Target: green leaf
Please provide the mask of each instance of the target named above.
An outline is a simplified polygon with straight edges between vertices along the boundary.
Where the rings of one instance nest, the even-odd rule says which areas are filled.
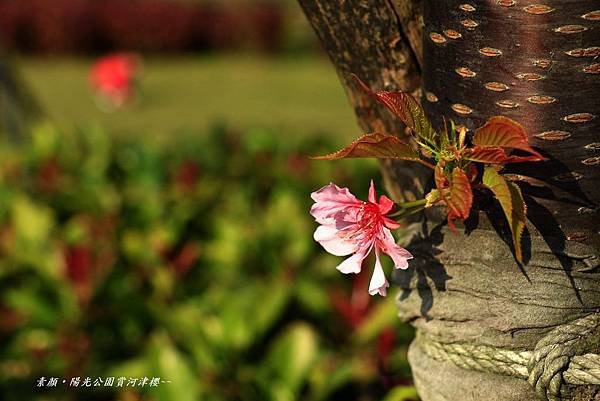
[[[220,367],[221,355],[223,347],[223,328],[218,317],[204,310],[206,307],[206,303],[202,303],[202,300],[192,299],[190,301],[173,305],[169,305],[159,309],[160,322],[163,326],[175,340],[189,350],[194,362],[203,367],[204,372],[217,371]],[[202,325],[197,324],[202,321]]]
[[[322,160],[333,160],[345,158],[379,158],[392,159],[419,160],[419,156],[413,148],[408,144],[401,141],[397,136],[375,133],[362,136],[354,141],[349,145],[342,149],[334,153],[328,155],[313,157],[313,159]]]
[[[199,399],[198,395],[199,391],[198,379],[183,354],[179,352],[169,337],[166,332],[161,331],[153,333],[147,355],[150,371],[145,373],[145,376],[159,377],[167,383],[161,383],[158,387],[152,388],[152,395],[157,399],[167,401],[194,401]]]
[[[418,400],[418,394],[415,387],[411,386],[397,386],[392,389],[386,396],[382,401],[399,401]]]
[[[440,131],[440,147],[443,149],[447,148],[449,145],[456,146],[456,144],[451,139],[451,137],[455,138],[455,130],[454,123],[451,119],[450,122],[450,127],[448,127],[448,124],[444,117],[444,127],[445,128]]]
[[[12,200],[11,211],[15,237],[13,258],[17,261],[18,265],[29,265],[47,277],[59,280],[62,276],[62,256],[53,245],[52,238],[56,225],[54,210],[47,205],[18,194]]]
[[[54,226],[54,218],[52,209],[45,205],[33,202],[28,198],[19,196],[14,199],[13,208],[13,218],[18,240],[31,249],[42,247],[47,243],[50,233]]]
[[[522,252],[521,241],[525,226],[526,206],[519,187],[514,183],[506,181],[504,177],[499,174],[493,167],[485,167],[483,177],[483,184],[491,190],[500,204],[509,223],[512,235],[513,244],[515,251],[515,256],[518,261],[522,263]]]
[[[318,341],[317,334],[312,327],[304,323],[294,323],[287,328],[283,333],[278,336],[272,344],[269,352],[262,365],[261,383],[268,389],[277,389],[277,392],[283,392],[290,395],[286,399],[296,399],[298,393],[302,386],[307,380],[313,366],[317,360],[318,352]]]
[[[29,285],[17,289],[5,288],[3,291],[3,302],[12,309],[25,316],[30,324],[36,327],[54,327],[62,316],[61,311],[56,304],[51,303],[47,297],[43,296],[43,293],[38,285]]]
[[[107,371],[106,370],[105,376],[109,376],[117,378],[122,376],[125,377],[140,377],[148,376],[150,368],[147,358],[143,357],[138,357],[126,360],[115,365],[111,365]]]
[[[383,104],[393,113],[408,127],[418,136],[431,145],[436,146],[436,139],[438,135],[432,126],[424,111],[417,100],[411,95],[405,92],[387,92],[389,91],[374,92],[363,82],[357,76],[353,75],[355,79],[364,91],[376,99]]]
[[[292,288],[289,282],[283,278],[278,280],[274,280],[266,286],[260,286],[256,288],[264,294],[269,294],[269,297],[262,297],[259,295],[255,297],[256,302],[253,312],[248,310],[248,313],[253,313],[252,318],[252,329],[256,338],[261,338],[268,330],[272,328],[276,321],[281,318],[292,294]]]
[[[312,280],[307,277],[299,277],[294,285],[295,298],[299,305],[310,313],[319,316],[327,316],[327,313],[331,313],[331,306],[330,299],[327,292],[327,287],[317,280]]]
[[[389,297],[375,306],[364,323],[352,334],[352,342],[358,345],[364,345],[371,341],[373,341],[377,338],[384,328],[394,326],[398,323],[397,313],[397,307],[393,297]]]
[[[473,144],[485,147],[499,147],[517,149],[525,151],[535,156],[535,158],[532,158],[528,161],[537,161],[546,160],[543,156],[529,146],[527,133],[524,128],[517,122],[509,118],[501,116],[493,116],[484,125],[476,130],[473,139]]]
[[[345,359],[337,352],[328,352],[322,356],[311,370],[309,378],[309,385],[310,391],[309,396],[303,399],[317,401],[323,401],[330,400],[334,392],[349,384],[355,379],[354,374],[354,366]]]

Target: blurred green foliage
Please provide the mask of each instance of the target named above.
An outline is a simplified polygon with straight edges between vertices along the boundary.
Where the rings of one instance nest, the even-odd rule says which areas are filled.
[[[0,145],[0,392],[2,400],[162,400],[166,401],[221,400],[375,400],[396,401],[416,399],[406,359],[406,346],[413,332],[397,320],[393,294],[384,299],[367,296],[370,271],[349,278],[334,270],[340,259],[325,254],[311,238],[315,225],[309,214],[311,192],[331,181],[351,187],[363,198],[370,179],[378,176],[377,165],[368,161],[329,163],[310,161],[306,155],[327,152],[333,147],[322,137],[289,138],[273,132],[257,130],[240,133],[218,126],[208,134],[173,138],[168,144],[111,136],[94,126],[63,133],[45,124],[34,131],[30,143],[19,148]],[[155,387],[68,387],[71,377],[103,377],[159,377],[172,382]],[[58,388],[36,388],[38,378],[59,377]]]

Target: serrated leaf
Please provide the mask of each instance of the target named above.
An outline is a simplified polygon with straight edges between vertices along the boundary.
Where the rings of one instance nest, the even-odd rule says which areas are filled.
[[[512,219],[509,221],[511,228],[515,250],[515,256],[519,262],[523,262],[521,241],[525,227],[526,219],[526,206],[520,189],[518,185],[511,182],[507,182],[510,191],[512,204]]]
[[[444,173],[442,167],[438,164],[435,170],[435,181],[441,197],[448,207],[448,223],[450,228],[455,231],[453,220],[457,219],[464,220],[469,216],[472,207],[473,199],[472,190],[468,176],[461,168],[455,167],[451,175],[450,181]]]
[[[455,167],[452,173],[452,180],[450,190],[450,195],[448,205],[454,217],[464,220],[468,217],[472,206],[473,198],[472,188],[471,187],[469,178],[463,170],[458,167]]]
[[[485,167],[483,177],[483,184],[491,190],[500,204],[508,221],[511,230],[516,259],[522,263],[522,252],[521,241],[525,226],[526,206],[521,193],[520,189],[516,184],[509,182],[492,167]]]
[[[476,145],[471,148],[465,149],[463,154],[463,158],[472,161],[491,164],[522,163],[523,162],[545,160],[536,155],[528,156],[524,156],[508,155],[504,149],[500,147],[485,147],[480,145]]]
[[[446,148],[450,145],[456,146],[456,143],[453,142],[450,137],[453,136],[455,132],[454,123],[451,119],[450,122],[450,126],[448,126],[448,124],[445,118],[444,119],[444,129],[440,131],[439,136],[440,134],[440,146],[442,149]]]
[[[413,148],[408,144],[402,141],[397,136],[376,133],[361,136],[349,145],[342,149],[334,153],[328,155],[313,157],[313,159],[320,160],[333,160],[347,158],[373,158],[392,159],[415,160],[419,160],[419,156]]]
[[[448,180],[444,172],[444,169],[440,162],[435,166],[434,173],[434,177],[436,185],[440,193],[440,196],[444,197],[444,191],[441,191],[444,189],[448,187]]]
[[[509,118],[501,116],[493,116],[484,125],[476,130],[473,139],[473,144],[483,147],[497,147],[517,149],[530,153],[537,158],[531,158],[527,161],[540,161],[545,159],[542,155],[530,147],[527,134],[524,128],[517,122]]]
[[[434,178],[438,192],[439,197],[443,202],[447,204],[448,200],[447,199],[447,195],[449,191],[449,181],[445,174],[444,169],[439,162],[434,169]]]
[[[431,145],[435,146],[438,134],[433,128],[423,109],[417,100],[411,95],[405,92],[390,92],[386,91],[374,92],[362,81],[356,75],[352,75],[364,91],[372,96],[377,100],[384,105],[393,113],[408,127],[417,135]]]
[[[407,93],[401,92],[389,92],[384,91],[376,93],[378,100],[397,116],[408,127],[418,136],[430,144],[435,145],[435,140],[437,135],[425,113],[416,99]]]
[[[483,184],[492,191],[500,203],[509,221],[512,214],[512,205],[510,191],[508,188],[508,184],[504,177],[497,172],[493,167],[485,167],[483,175]]]

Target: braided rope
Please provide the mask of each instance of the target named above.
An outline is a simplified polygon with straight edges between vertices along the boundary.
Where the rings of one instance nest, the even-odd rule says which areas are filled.
[[[477,345],[465,343],[442,343],[419,333],[415,342],[428,357],[440,361],[449,361],[464,369],[500,374],[528,380],[542,401],[560,401],[563,382],[572,385],[600,385],[600,355],[584,352],[600,347],[600,313],[594,313],[555,328],[540,340],[533,351],[515,351],[483,345]]]

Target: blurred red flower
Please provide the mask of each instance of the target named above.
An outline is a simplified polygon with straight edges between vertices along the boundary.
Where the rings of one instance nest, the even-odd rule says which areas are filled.
[[[99,106],[103,109],[113,108],[114,109],[119,108],[131,100],[135,92],[135,79],[139,74],[141,67],[141,59],[137,54],[131,53],[115,53],[99,58],[94,64],[90,72],[90,83],[99,102]]]

